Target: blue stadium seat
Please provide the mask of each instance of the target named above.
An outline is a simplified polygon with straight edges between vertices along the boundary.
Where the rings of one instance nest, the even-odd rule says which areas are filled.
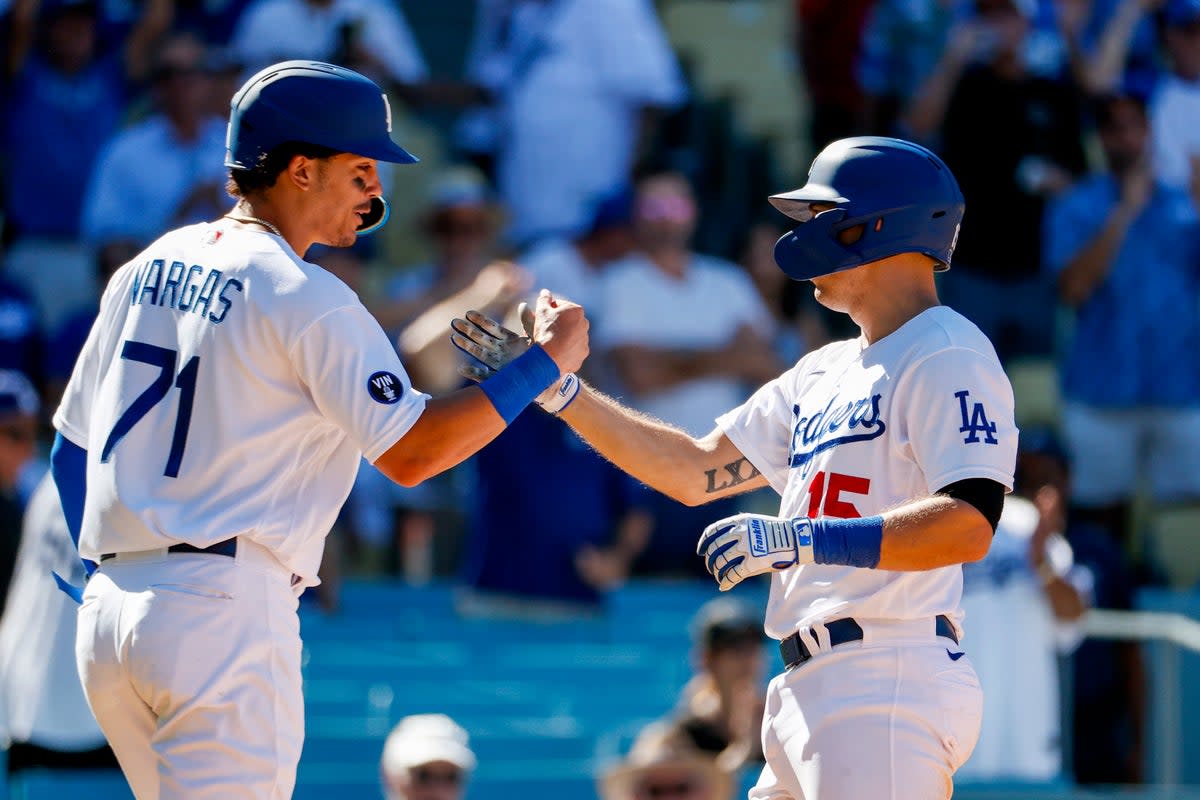
[[[133,800],[132,793],[120,773],[110,770],[73,770],[69,771],[29,770],[13,780],[10,786],[10,800],[61,800],[73,797],[85,797],[89,800]]]

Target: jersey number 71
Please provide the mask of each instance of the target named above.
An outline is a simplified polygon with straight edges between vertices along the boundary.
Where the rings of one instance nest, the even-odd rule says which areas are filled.
[[[166,398],[173,385],[181,391],[171,444],[164,475],[173,478],[178,477],[186,443],[194,401],[199,356],[192,356],[176,376],[175,369],[178,355],[177,351],[143,342],[127,340],[122,347],[121,358],[158,367],[161,374],[130,405],[117,420],[106,440],[100,458],[101,463],[107,463],[116,445],[154,406]]]

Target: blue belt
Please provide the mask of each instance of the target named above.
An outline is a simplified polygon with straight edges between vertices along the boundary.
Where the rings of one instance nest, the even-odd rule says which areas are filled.
[[[854,641],[861,641],[864,636],[862,626],[850,617],[823,623],[828,632],[831,647]],[[786,670],[801,665],[813,657],[801,638],[799,632],[795,632],[781,641],[779,647],[781,656]],[[935,622],[935,635],[953,640],[957,645],[959,641],[952,622],[944,615],[937,615]]]
[[[170,553],[212,554],[230,557],[235,557],[237,552],[237,538],[233,537],[203,548],[186,543],[180,543],[169,546],[166,550]],[[114,558],[119,554],[115,553],[105,553],[100,556],[101,562]]]

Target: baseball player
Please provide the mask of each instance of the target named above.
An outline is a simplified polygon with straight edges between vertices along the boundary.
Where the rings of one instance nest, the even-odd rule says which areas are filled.
[[[302,258],[312,243],[344,247],[386,219],[376,161],[406,164],[416,160],[391,139],[388,100],[376,83],[350,70],[318,62],[289,61],[252,76],[233,98],[225,160],[236,205],[224,218],[169,231],[114,275],[54,420],[58,432],[51,465],[81,556],[99,566],[87,582],[78,618],[77,661],[88,700],[138,799],[290,798],[304,733],[297,596],[315,583],[324,539],[351,487],[361,456],[398,483],[413,485],[469,456],[498,434],[537,394],[580,365],[587,352],[586,321],[579,306],[538,300],[537,346],[487,382],[433,400],[413,387],[386,335],[343,282]]]
[[[980,731],[982,696],[977,677],[961,646],[961,565],[986,554],[1013,475],[1017,439],[1011,388],[989,342],[970,321],[938,302],[933,273],[948,269],[965,205],[956,181],[939,157],[920,146],[891,138],[865,137],[835,141],[816,156],[805,187],[770,198],[774,207],[801,223],[776,243],[775,260],[789,277],[813,282],[817,301],[854,319],[862,335],[813,351],[738,407],[718,418],[715,430],[700,440],[630,410],[588,388],[578,390],[560,415],[598,450],[635,477],[682,502],[695,505],[769,485],[782,496],[779,517],[743,513],[711,524],[699,537],[698,552],[724,591],[757,574],[771,576],[765,631],[780,642],[782,671],[770,683],[762,732],[766,763],[751,800],[948,799],[955,770],[968,758]],[[499,365],[522,348],[521,339],[472,314],[454,323],[456,344]],[[486,379],[491,370],[480,366],[467,372]]]

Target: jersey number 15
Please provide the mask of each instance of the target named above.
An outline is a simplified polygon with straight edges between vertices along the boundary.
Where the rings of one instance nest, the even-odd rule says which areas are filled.
[[[809,496],[808,517],[813,518],[822,516],[845,519],[858,518],[862,515],[854,504],[842,499],[842,493],[866,495],[870,489],[870,479],[840,473],[819,471],[814,477],[807,490]]]
[[[161,374],[130,405],[117,420],[106,440],[101,455],[101,463],[107,463],[116,445],[153,407],[167,397],[173,385],[181,391],[171,443],[164,475],[173,478],[178,477],[186,443],[194,401],[199,356],[192,356],[176,376],[175,370],[178,356],[177,351],[143,342],[127,340],[122,347],[121,358],[158,367]]]

